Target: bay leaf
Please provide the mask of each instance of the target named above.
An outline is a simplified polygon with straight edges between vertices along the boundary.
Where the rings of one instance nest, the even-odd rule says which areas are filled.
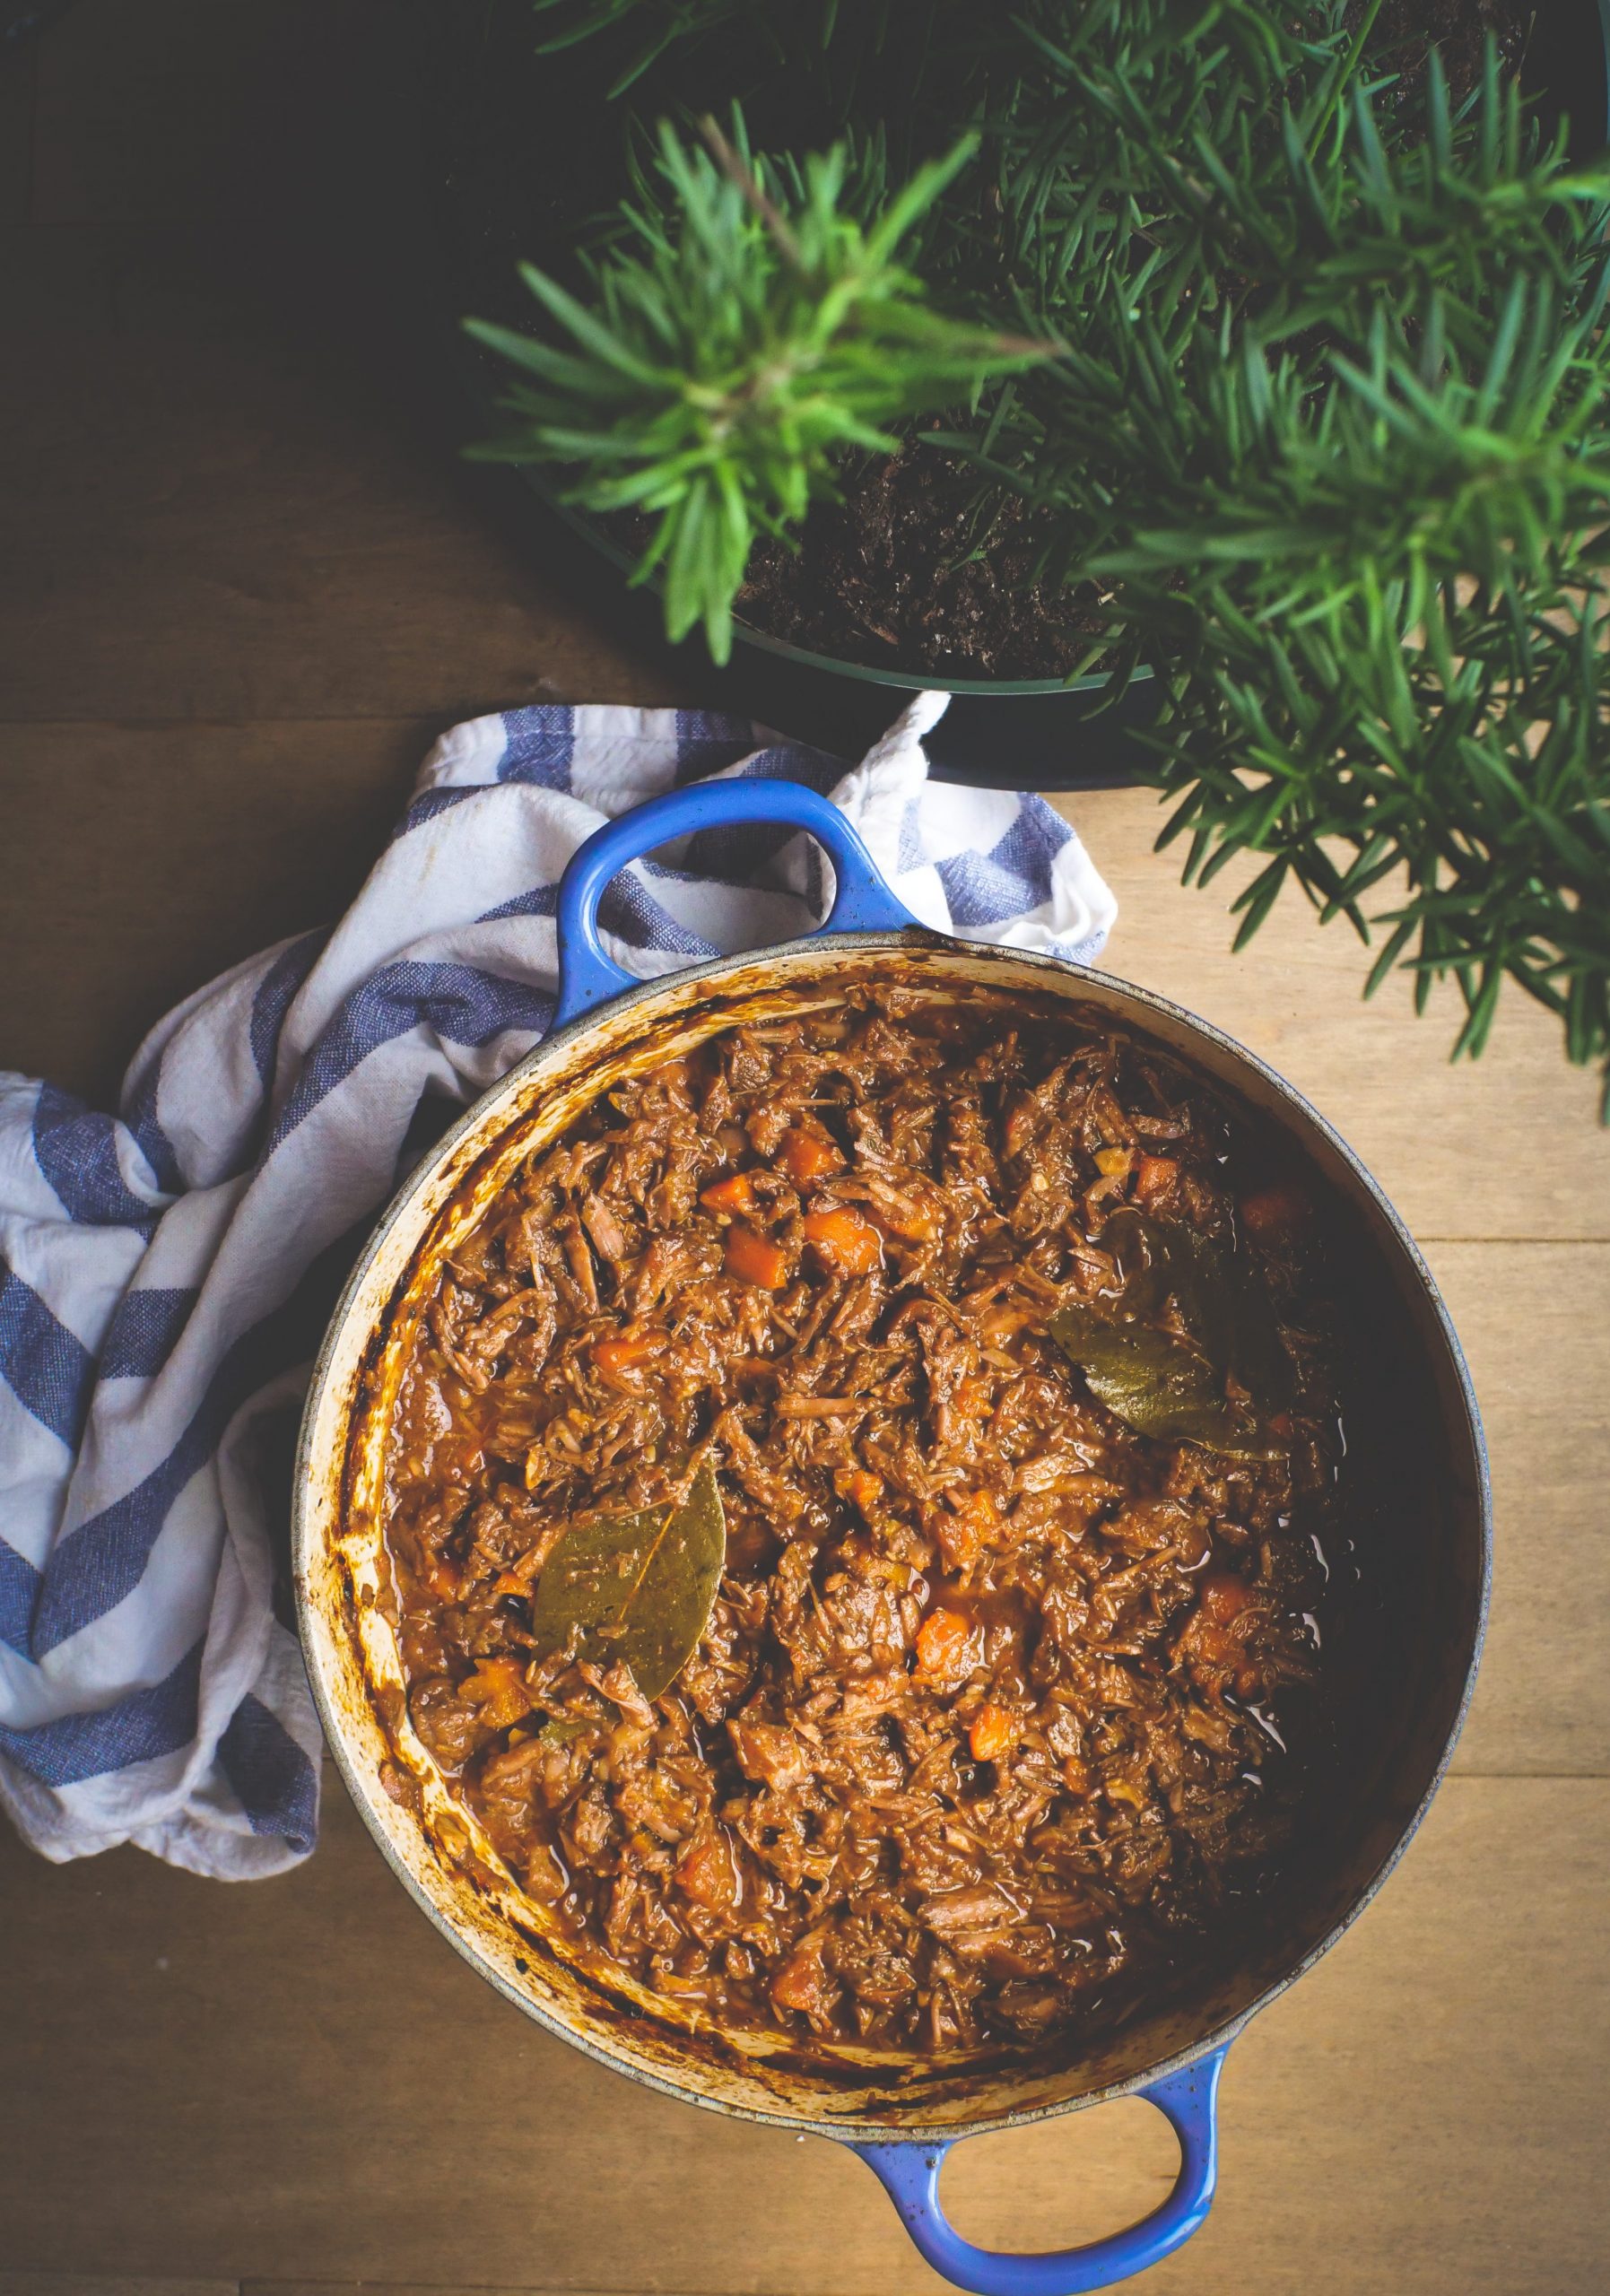
[[[1221,1377],[1231,1374],[1249,1393],[1258,1413],[1267,1414],[1289,1402],[1292,1388],[1292,1362],[1283,1343],[1272,1300],[1256,1268],[1219,1240],[1183,1223],[1159,1220],[1127,1206],[1110,1218],[1102,1239],[1114,1241],[1127,1310],[1144,1315],[1158,1310],[1171,1294],[1193,1341]]]
[[[1070,1303],[1057,1310],[1047,1326],[1050,1335],[1083,1374],[1094,1398],[1136,1431],[1165,1440],[1190,1440],[1228,1456],[1265,1458],[1277,1451],[1251,1422],[1235,1413],[1223,1397],[1222,1378],[1209,1361],[1193,1347],[1149,1325],[1112,1319],[1083,1303]]]
[[[701,1467],[682,1504],[576,1524],[565,1531],[544,1564],[535,1588],[532,1623],[539,1657],[563,1647],[576,1625],[583,1630],[579,1654],[602,1666],[625,1660],[644,1698],[653,1700],[666,1690],[692,1656],[708,1624],[725,1563],[726,1520],[714,1471]]]

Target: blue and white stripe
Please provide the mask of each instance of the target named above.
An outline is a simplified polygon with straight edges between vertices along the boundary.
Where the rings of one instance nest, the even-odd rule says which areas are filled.
[[[937,705],[925,696],[856,770],[744,722],[701,712],[542,707],[460,725],[436,744],[401,823],[346,917],[238,967],[170,1013],[139,1050],[115,1118],[38,1082],[0,1074],[0,1800],[35,1848],[59,1860],[129,1840],[192,1869],[231,1878],[274,1872],[309,1853],[317,1828],[319,1739],[294,1639],[274,1616],[274,1574],[285,1526],[267,1519],[259,1457],[300,1399],[310,1308],[408,1161],[428,1102],[473,1100],[543,1034],[554,1008],[556,885],[566,861],[599,822],[677,783],[717,774],[800,778],[834,796],[909,908],[931,925],[1089,961],[1101,949],[1115,908],[1075,834],[1041,800],[929,785],[919,740]],[[809,929],[827,905],[817,848],[787,831],[712,831],[636,865],[613,885],[601,919],[612,954],[640,977]]]

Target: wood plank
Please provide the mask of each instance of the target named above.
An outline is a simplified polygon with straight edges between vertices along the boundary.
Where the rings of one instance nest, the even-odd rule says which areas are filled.
[[[52,2272],[22,2273],[0,2270],[0,2296],[239,2296],[239,2283],[232,2280],[206,2280],[69,2274]]]
[[[1610,1131],[1596,1121],[1598,1078],[1566,1062],[1557,1023],[1518,992],[1505,991],[1491,1044],[1478,1062],[1447,1062],[1462,1009],[1452,989],[1437,994],[1423,1019],[1414,1016],[1407,978],[1392,979],[1366,1004],[1360,998],[1370,960],[1345,922],[1320,928],[1300,895],[1284,895],[1250,946],[1233,955],[1230,903],[1255,866],[1238,862],[1204,890],[1178,884],[1179,860],[1152,849],[1163,814],[1144,792],[1088,791],[1051,801],[1078,829],[1118,899],[1119,919],[1103,963],[1216,1024],[1273,1065],[1336,1124],[1375,1173],[1418,1237],[1610,1238]]]
[[[0,488],[7,502],[8,547],[0,574],[0,709],[8,721],[459,715],[559,692],[611,700],[683,699],[586,620],[561,578],[544,578],[499,539],[472,503],[447,430],[409,406],[398,368],[334,275],[207,222],[154,244],[114,232],[0,232],[0,292],[21,319],[0,378]]]
[[[1603,1774],[1610,1762],[1610,1673],[1603,1660],[1610,1640],[1610,1543],[1604,1538],[1605,1493],[1610,1487],[1610,1401],[1601,1367],[1610,1363],[1610,1247],[1466,1244],[1433,1246],[1428,1257],[1466,1348],[1486,1429],[1494,1481],[1495,1561],[1492,1621],[1475,1699],[1455,1760],[1461,1771]]]
[[[293,1876],[227,1892],[124,1852],[82,1866],[47,1869],[0,1841],[6,1952],[0,1969],[0,2135],[11,2268],[271,2281],[329,2280],[544,2290],[657,2290],[668,2296],[927,2296],[940,2285],[912,2254],[866,2169],[834,2145],[726,2122],[633,2087],[536,2031],[479,1982],[408,1905],[339,1792],[329,1793],[319,1853]],[[1346,1940],[1238,2042],[1226,2074],[1223,2189],[1209,2229],[1152,2284],[1199,2296],[1289,2296],[1296,2275],[1318,2296],[1413,2287],[1418,2296],[1579,2296],[1593,2284],[1608,2225],[1601,2153],[1606,2041],[1603,1874],[1610,1845],[1610,1787],[1600,1781],[1453,1779],[1397,1874]],[[962,2147],[946,2179],[949,2205],[973,2237],[1031,2247],[1092,2236],[1158,2198],[1171,2173],[1161,2123],[1135,2102]],[[94,2205],[85,2206],[83,2161],[96,2162]]]
[[[335,917],[354,895],[398,815],[436,727],[413,721],[348,726],[330,721],[287,726],[47,727],[14,731],[4,744],[8,849],[30,861],[0,877],[0,974],[8,984],[0,1026],[0,1064],[40,1074],[111,1106],[125,1062],[146,1028],[194,987],[268,944]]]
[[[0,712],[22,719],[457,715],[557,691],[614,700],[685,698],[674,680],[589,623],[577,599],[596,576],[584,560],[544,576],[494,534],[454,452],[459,427],[426,377],[438,340],[406,222],[422,135],[387,77],[405,30],[385,0],[297,0],[284,7],[161,0],[139,10],[85,0],[41,43],[33,230],[0,235],[0,294],[27,317],[0,377],[0,469],[11,543],[0,577]]]

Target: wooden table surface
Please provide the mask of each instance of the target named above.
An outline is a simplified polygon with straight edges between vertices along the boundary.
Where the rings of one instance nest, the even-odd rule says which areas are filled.
[[[420,415],[368,291],[384,255],[326,228],[333,204],[369,165],[364,97],[389,36],[387,0],[85,0],[0,70],[0,230],[8,344],[0,369],[0,1061],[107,1100],[138,1035],[174,998],[259,945],[331,915],[357,884],[433,732],[460,715],[529,699],[687,700],[492,535]],[[1605,2286],[1610,1547],[1610,1144],[1547,1024],[1511,1005],[1480,1066],[1444,1065],[1452,1013],[1416,1024],[1398,989],[1362,1005],[1357,945],[1289,910],[1231,960],[1223,893],[1184,892],[1152,850],[1153,802],[1128,791],[1065,801],[1120,898],[1111,967],[1174,995],[1270,1057],[1342,1126],[1396,1199],[1424,1247],[1467,1345],[1493,1442],[1498,1576],[1489,1657],[1453,1772],[1398,1874],[1341,1946],[1237,2043],[1225,2074],[1223,2195],[1203,2235],[1153,2276],[1157,2294],[1584,2296]],[[227,1889],[126,1851],[57,1870],[0,1839],[0,2294],[257,2287],[665,2292],[688,2296],[909,2296],[936,2289],[862,2165],[836,2147],[722,2122],[635,2089],[539,2032],[484,1987],[407,1904],[327,1771],[320,1849],[292,1876]],[[962,2228],[988,2242],[1041,2247],[1108,2230],[1156,2202],[1173,2171],[1162,2124],[1134,2101],[961,2149],[945,2187]]]

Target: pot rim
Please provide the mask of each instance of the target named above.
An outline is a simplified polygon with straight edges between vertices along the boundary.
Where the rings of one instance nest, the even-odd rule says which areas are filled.
[[[1076,984],[1087,981],[1144,1015],[1156,1014],[1257,1075],[1284,1105],[1317,1131],[1381,1220],[1432,1313],[1453,1378],[1471,1466],[1479,1540],[1479,1587],[1467,1657],[1453,1716],[1425,1787],[1393,1844],[1345,1911],[1290,1968],[1266,1984],[1248,2005],[1162,2060],[1087,2094],[963,2121],[893,2124],[767,2109],[703,2093],[632,2057],[606,2048],[509,1980],[431,1898],[382,1822],[376,1796],[383,1792],[352,1752],[313,1653],[309,1562],[314,1538],[314,1438],[317,1420],[361,1292],[392,1230],[459,1146],[487,1125],[489,1101],[596,1029],[601,1020],[660,998],[676,979],[698,992],[760,961],[892,954],[916,946],[975,953],[996,946],[918,927],[896,932],[836,932],[828,944],[810,935],[650,978],[553,1030],[466,1109],[408,1175],[378,1217],[331,1313],[310,1377],[299,1433],[292,1500],[291,1544],[297,1623],[309,1679],[325,1739],[359,1813],[387,1863],[421,1911],[485,1981],[535,2022],[607,2067],[679,2101],[731,2118],[857,2145],[942,2144],[1032,2124],[1144,2091],[1228,2046],[1247,2023],[1310,1970],[1360,1918],[1404,1857],[1448,1770],[1468,1713],[1488,1626],[1493,1558],[1493,1498],[1485,1437],[1468,1365],[1442,1296],[1408,1229],[1379,1185],[1338,1130],[1280,1072],[1223,1030],[1150,988],[1043,952],[1001,946],[1000,956]],[[350,1435],[350,1406],[342,1423]]]

